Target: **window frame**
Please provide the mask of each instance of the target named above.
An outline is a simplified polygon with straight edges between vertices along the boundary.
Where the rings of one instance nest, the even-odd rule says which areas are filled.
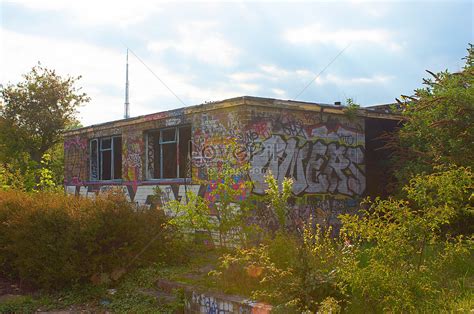
[[[123,180],[123,174],[120,170],[121,176],[120,178],[115,178],[115,150],[114,152],[115,142],[114,144],[116,138],[120,138],[120,142],[122,143],[122,134],[118,135],[115,135],[90,139],[89,144],[90,148],[89,155],[89,180],[96,182],[104,182],[119,181]],[[110,167],[110,179],[103,179],[103,152],[108,152],[106,151],[110,151],[111,156]],[[97,157],[96,155],[97,174],[97,178],[92,178],[92,153],[93,145],[96,145],[96,149]],[[110,148],[103,148],[103,141],[110,140]],[[120,147],[120,154],[122,155],[122,149]],[[122,156],[121,155],[120,161],[124,157]],[[122,164],[119,165],[122,167]]]
[[[180,163],[177,159],[176,166],[176,170],[177,176],[173,178],[164,178],[163,175],[163,146],[169,144],[176,144],[176,154],[179,159],[180,151],[180,129],[185,128],[189,128],[190,136],[189,142],[191,142],[192,136],[192,125],[188,124],[180,125],[147,130],[145,133],[145,177],[147,181],[159,181],[163,182],[180,180],[178,181],[190,181],[192,176],[192,170],[189,172],[191,176],[187,178],[187,172],[181,177],[181,170]],[[160,163],[160,178],[155,178],[150,176],[149,161],[149,149],[150,145],[149,141],[150,137],[150,134],[154,134],[155,138],[159,138],[156,142],[159,146],[159,151],[154,146],[153,150],[155,155],[159,152]],[[164,141],[162,132],[170,129],[175,129],[175,135],[173,141]],[[191,156],[192,145],[188,142],[187,149],[187,156]]]

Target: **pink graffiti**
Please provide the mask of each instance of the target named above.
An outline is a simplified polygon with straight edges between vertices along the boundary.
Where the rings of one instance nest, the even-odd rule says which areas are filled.
[[[87,139],[79,137],[80,136],[76,136],[72,138],[65,141],[64,144],[64,148],[67,150],[73,148],[86,149],[87,147]]]
[[[211,205],[214,203],[218,202],[220,198],[219,194],[215,192],[218,188],[218,184],[224,183],[223,178],[218,180],[211,180],[208,185],[205,192],[204,197],[207,201],[209,201]],[[246,199],[248,195],[247,196],[248,191],[245,182],[242,178],[238,177],[234,177],[234,182],[231,186],[234,191],[239,191],[239,194],[235,197],[235,201],[242,201]]]
[[[270,136],[270,130],[267,122],[266,121],[262,121],[262,122],[255,123],[253,126],[253,128],[258,135],[259,137],[266,138]]]

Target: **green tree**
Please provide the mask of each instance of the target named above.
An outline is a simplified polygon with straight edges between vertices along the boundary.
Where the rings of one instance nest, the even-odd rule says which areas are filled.
[[[436,165],[453,165],[474,167],[474,47],[471,43],[468,49],[468,55],[463,59],[467,61],[462,70],[457,73],[441,72],[437,74],[427,71],[432,77],[423,80],[424,88],[416,89],[413,96],[402,96],[399,101],[405,121],[398,133],[393,143],[396,152],[394,172],[402,186],[408,182],[412,176],[424,172],[431,173]]]
[[[0,157],[17,156],[26,152],[33,161],[39,164],[43,155],[55,145],[62,141],[62,132],[69,126],[77,123],[76,112],[78,106],[89,101],[89,97],[74,85],[81,77],[62,77],[53,70],[37,65],[28,73],[24,75],[24,81],[14,84],[9,84],[0,91],[2,102],[0,106],[0,142],[4,155]]]
[[[15,84],[10,84],[0,90],[0,159],[4,186],[9,186],[26,190],[31,190],[39,185],[43,169],[51,172],[52,180],[55,185],[61,185],[63,181],[63,154],[62,135],[64,130],[76,127],[80,125],[75,116],[77,107],[90,100],[87,96],[74,86],[79,77],[61,77],[53,70],[37,65],[28,73],[24,77],[24,81]],[[47,168],[41,161],[45,154],[49,155],[49,160]]]

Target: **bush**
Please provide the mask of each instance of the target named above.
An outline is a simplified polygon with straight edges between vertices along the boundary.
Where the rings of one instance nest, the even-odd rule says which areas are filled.
[[[208,190],[205,197],[200,196],[190,191],[186,194],[187,202],[183,203],[177,200],[168,202],[165,206],[166,211],[171,215],[170,223],[175,226],[184,233],[194,232],[196,236],[203,231],[210,239],[214,234],[218,239],[218,245],[221,247],[230,247],[240,245],[246,241],[245,234],[249,211],[248,191],[251,187],[251,183],[248,179],[247,173],[249,165],[245,163],[241,163],[230,155],[226,156],[226,162],[223,162],[216,167],[207,169],[207,180],[200,181],[201,184],[207,185]],[[226,152],[233,152],[236,144],[231,141],[231,145],[227,146]]]
[[[12,278],[16,278],[44,289],[61,288],[72,284],[90,281],[102,283],[117,279],[130,268],[152,262],[175,262],[182,259],[184,247],[179,237],[172,233],[162,212],[156,209],[137,208],[122,196],[114,193],[92,199],[79,198],[52,192],[40,192],[26,193],[14,189],[0,192],[0,271]]]
[[[399,132],[395,133],[393,140],[388,146],[394,149],[393,159],[395,163],[393,168],[395,177],[399,180],[399,188],[406,184],[414,175],[434,172],[436,165],[454,165],[474,168],[474,109],[474,45],[469,44],[464,67],[454,74],[447,71],[436,73],[428,72],[430,77],[422,80],[424,87],[416,89],[413,96],[403,96],[399,104],[405,121]]]
[[[215,272],[223,289],[235,293],[250,292],[255,299],[271,302],[276,310],[280,310],[284,313],[303,312],[336,312],[343,311],[360,313],[371,312],[414,312],[463,311],[473,304],[472,289],[474,275],[472,266],[474,262],[473,239],[462,235],[446,233],[446,228],[458,219],[472,213],[472,199],[473,175],[469,168],[451,167],[447,169],[440,168],[433,174],[415,176],[404,189],[408,198],[369,201],[365,210],[357,215],[339,215],[343,225],[339,238],[331,238],[331,230],[313,229],[310,220],[303,231],[302,237],[297,233],[281,230],[256,247],[238,250],[221,258],[219,269]]]
[[[322,231],[319,227],[314,229],[308,225],[304,230],[303,239],[291,233],[278,232],[274,238],[268,238],[261,246],[245,249],[240,249],[234,254],[225,255],[221,258],[219,268],[214,274],[218,276],[218,281],[223,289],[233,293],[252,292],[251,296],[255,299],[269,302],[274,305],[274,309],[283,313],[308,311],[315,312],[319,309],[333,308],[334,312],[342,306],[338,305],[345,299],[344,290],[344,285],[340,284],[338,276],[338,269],[351,254],[350,250],[345,250],[342,241],[331,237],[331,230]]]
[[[422,312],[451,311],[456,309],[458,303],[471,293],[474,276],[472,266],[474,262],[472,239],[460,235],[453,237],[444,233],[444,227],[449,226],[461,211],[472,212],[472,208],[469,203],[469,198],[472,194],[473,178],[470,169],[461,167],[414,177],[404,189],[407,194],[407,199],[398,200],[394,199],[382,200],[376,199],[361,216],[344,215],[340,217],[343,223],[343,230],[352,238],[358,257],[353,263],[348,264],[343,268],[342,277],[351,289],[354,311],[358,308],[383,312]]]

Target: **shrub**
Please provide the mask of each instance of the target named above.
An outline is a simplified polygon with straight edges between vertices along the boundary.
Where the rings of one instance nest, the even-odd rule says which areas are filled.
[[[324,231],[319,228],[314,229],[309,225],[305,228],[303,238],[288,233],[278,232],[274,238],[267,239],[263,244],[257,247],[237,250],[236,254],[228,254],[223,256],[220,261],[219,269],[212,274],[218,276],[221,287],[229,292],[239,293],[252,291],[251,296],[256,299],[269,302],[274,305],[276,310],[284,313],[308,311],[314,312],[321,308],[341,308],[340,303],[345,300],[344,285],[340,284],[338,273],[339,268],[352,253],[348,250],[343,250],[344,245],[340,240],[332,238],[330,229]]]
[[[52,192],[41,192],[27,193],[12,189],[0,192],[0,271],[11,277],[20,279],[41,288],[52,289],[88,281],[101,282],[117,279],[130,268],[152,262],[175,262],[182,259],[184,246],[166,223],[163,213],[156,209],[137,208],[122,196],[114,193],[92,199],[79,198]]]
[[[430,77],[422,80],[424,87],[416,89],[413,96],[403,96],[399,103],[404,119],[403,125],[389,146],[395,149],[393,157],[395,177],[399,180],[401,186],[408,183],[412,176],[423,172],[432,173],[436,165],[456,165],[474,168],[474,109],[474,45],[469,44],[463,68],[454,74],[447,71],[436,73],[428,72]]]
[[[448,169],[440,168],[435,174],[415,176],[404,189],[408,198],[368,201],[366,209],[357,215],[340,215],[343,225],[339,238],[331,238],[331,230],[312,229],[310,220],[304,229],[302,238],[296,233],[281,230],[264,241],[260,246],[238,250],[221,258],[219,268],[215,273],[223,289],[237,293],[252,291],[253,298],[273,303],[275,309],[284,312],[337,312],[342,311],[362,313],[367,312],[414,312],[465,311],[473,302],[472,294],[474,253],[473,239],[462,235],[452,236],[445,229],[462,214],[472,213],[472,198],[473,176],[469,168],[452,167]]]
[[[207,179],[199,182],[207,186],[207,191],[205,197],[200,196],[190,191],[186,194],[187,202],[183,202],[176,200],[168,202],[165,206],[166,211],[171,215],[170,223],[178,228],[184,233],[204,231],[211,238],[214,233],[218,238],[218,245],[221,247],[230,247],[242,244],[246,239],[244,232],[246,228],[248,218],[249,206],[247,195],[251,185],[247,175],[248,168],[248,164],[239,162],[230,156],[227,156],[226,162],[219,164],[217,168],[213,168],[207,169]],[[226,150],[232,153],[235,144],[231,143]]]
[[[443,234],[443,227],[447,225],[456,217],[459,210],[473,211],[468,200],[472,192],[473,180],[472,174],[468,168],[454,168],[428,175],[420,175],[413,178],[408,186],[404,188],[408,195],[407,199],[398,200],[394,199],[383,200],[377,199],[369,204],[369,208],[360,216],[341,215],[344,231],[352,238],[359,259],[343,268],[342,276],[350,288],[354,304],[366,310],[373,310],[383,312],[429,312],[443,310],[452,310],[451,306],[469,294],[469,285],[473,284],[474,274],[472,270],[473,256],[473,243],[471,239],[460,236],[452,238]]]

